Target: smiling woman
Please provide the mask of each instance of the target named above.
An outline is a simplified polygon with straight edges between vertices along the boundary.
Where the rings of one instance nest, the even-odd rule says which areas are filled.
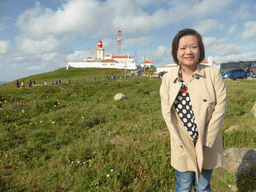
[[[160,89],[162,113],[165,121],[170,132],[171,140],[171,163],[175,170],[177,181],[175,191],[191,191],[194,184],[196,191],[211,191],[210,184],[213,169],[222,165],[222,142],[221,129],[223,122],[226,109],[226,91],[223,79],[218,68],[214,67],[201,66],[200,62],[205,58],[204,47],[201,36],[197,31],[190,29],[184,29],[177,34],[174,38],[172,46],[172,50],[173,60],[180,66],[163,76],[162,84]]]

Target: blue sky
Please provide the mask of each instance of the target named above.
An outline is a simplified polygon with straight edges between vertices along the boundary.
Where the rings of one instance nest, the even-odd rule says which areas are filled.
[[[171,45],[173,37],[181,30],[185,28],[192,28],[200,32],[203,37],[206,50],[206,59],[211,55],[216,63],[232,61],[243,61],[256,60],[256,0],[158,0],[43,0],[35,1],[29,0],[1,0],[0,5],[0,81],[10,81],[36,74],[55,70],[66,66],[68,61],[81,61],[90,56],[96,58],[96,50],[98,39],[102,40],[106,54],[118,55],[117,36],[118,30],[122,30],[121,56],[128,54],[141,64],[144,54],[148,60],[153,61],[155,66],[162,66],[173,62],[171,55]]]

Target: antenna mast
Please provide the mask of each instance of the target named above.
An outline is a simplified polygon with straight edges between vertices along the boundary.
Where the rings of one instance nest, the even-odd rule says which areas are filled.
[[[118,43],[118,56],[119,56],[121,44],[121,30],[119,30],[118,33],[117,41]]]

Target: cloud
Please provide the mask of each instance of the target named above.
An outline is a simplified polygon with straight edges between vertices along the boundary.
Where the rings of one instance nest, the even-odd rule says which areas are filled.
[[[218,11],[234,0],[225,0],[224,2],[221,0],[204,0],[199,3],[195,3],[195,1],[181,1],[177,0],[173,1],[162,1],[157,4],[157,8],[154,13],[150,14],[147,12],[143,11],[143,6],[154,5],[157,3],[152,0],[142,0],[138,1],[130,0],[125,1],[115,0],[102,2],[91,0],[70,0],[65,3],[55,11],[49,8],[43,6],[37,2],[35,3],[35,7],[26,11],[18,17],[17,25],[23,33],[28,33],[35,36],[39,36],[44,34],[59,35],[65,35],[71,37],[79,36],[80,35],[90,37],[99,37],[105,35],[113,35],[113,32],[121,29],[128,33],[132,33],[140,31],[148,32],[153,29],[163,26],[174,21],[180,21],[185,18],[189,19],[198,18],[211,13]],[[170,5],[168,10],[165,9],[159,5],[165,3]]]
[[[221,29],[224,26],[220,24],[215,20],[211,19],[207,19],[209,20],[202,21],[197,24],[194,28],[196,30],[201,34],[203,35],[209,32]]]
[[[194,6],[191,10],[191,12],[195,14],[200,16],[209,14],[214,12],[219,11],[223,8],[227,7],[233,0],[224,0],[226,1],[220,0],[204,0]]]
[[[79,62],[83,62],[83,60],[90,56],[92,57],[94,57],[90,55],[90,52],[84,51],[75,51],[74,53],[70,54],[67,56],[67,60],[72,62],[73,61]],[[95,51],[96,53],[96,50]]]
[[[233,55],[238,55],[243,51],[249,48],[245,46],[241,46],[232,44],[229,43],[229,39],[227,38],[218,39],[215,37],[204,37],[203,39],[205,47],[205,48],[207,51],[216,52],[220,55],[222,56]]]
[[[51,34],[76,33],[86,32],[91,34],[93,31],[95,32],[101,22],[104,21],[105,15],[103,7],[101,7],[99,2],[90,0],[81,1],[76,0],[72,1],[69,1],[61,6],[55,13],[52,9],[41,6],[40,3],[36,2],[35,8],[26,11],[18,17],[17,23],[18,27],[24,32],[28,31],[31,34],[36,35],[47,34]]]
[[[256,22],[254,21],[250,21],[244,24],[245,26],[245,31],[241,34],[243,35],[241,35],[243,39],[246,39],[251,38],[256,36]]]
[[[203,34],[205,35],[209,32],[223,29],[219,19],[215,20],[209,16],[220,14],[221,15],[230,10],[221,11],[235,0],[164,0],[156,2],[155,0],[128,0],[124,1],[116,0],[64,0],[59,7],[53,9],[37,2],[30,8],[23,11],[21,15],[17,18],[16,24],[20,33],[16,38],[17,48],[11,47],[12,52],[8,52],[10,49],[10,43],[5,47],[0,40],[0,57],[7,53],[0,61],[4,61],[4,65],[11,67],[10,63],[15,63],[17,70],[24,69],[23,72],[28,68],[30,75],[33,72],[43,72],[57,69],[66,65],[68,61],[81,61],[90,56],[96,58],[96,48],[98,39],[102,39],[105,51],[105,55],[109,54],[116,55],[117,49],[116,35],[118,30],[122,30],[122,39],[121,54],[129,54],[138,58],[142,55],[147,55],[149,60],[153,58],[156,65],[171,58],[170,37],[181,28],[180,23],[185,23],[189,27],[193,26]],[[207,49],[216,52],[223,57],[230,55],[239,55],[243,47],[231,44],[228,39],[218,39],[214,37],[208,37],[203,39]],[[228,34],[232,34],[237,29],[234,25],[229,27]],[[2,22],[4,28],[6,28],[6,23]],[[95,38],[95,44],[91,45]],[[166,43],[163,38],[167,38]],[[168,31],[171,27],[172,31]]]
[[[38,65],[39,66],[31,66],[27,68],[26,69],[26,70],[31,71],[37,71],[42,69],[42,66]]]
[[[160,45],[154,55],[158,57],[162,57],[161,58],[165,57],[169,57],[171,54],[171,47],[161,46]]]
[[[145,45],[146,45],[150,43],[154,40],[154,38],[149,36],[144,36],[146,37],[141,37],[133,38],[125,39],[123,43],[124,47],[136,46]]]
[[[42,54],[42,59],[46,61],[49,61],[54,59],[57,55],[57,53],[47,53],[43,55]]]
[[[217,63],[221,63],[235,61],[255,61],[256,59],[256,52],[251,52],[247,53],[243,53],[238,55],[233,55],[233,54],[225,56],[218,56],[213,58],[213,60],[217,62]]]
[[[0,41],[0,54],[5,54],[9,51],[10,47],[10,42],[8,41]]]
[[[231,35],[236,31],[237,25],[235,24],[231,26],[227,34],[227,35]]]
[[[243,2],[241,6],[240,7],[238,11],[237,9],[235,13],[234,11],[234,15],[232,17],[233,20],[241,19],[245,19],[251,16],[250,15],[250,14],[248,10],[251,9],[244,3]]]
[[[58,41],[52,36],[49,36],[45,38],[41,39],[37,39],[27,38],[22,36],[18,36],[17,39],[19,46],[18,44],[18,48],[23,52],[28,53],[39,53],[52,51],[58,47],[59,45]]]
[[[204,46],[207,47],[209,47],[216,42],[217,38],[215,37],[203,37]]]
[[[147,59],[154,62],[154,65],[157,65],[164,61],[168,58],[168,59],[172,57],[171,54],[171,47],[168,47],[162,45],[158,46],[156,50],[149,53],[143,54],[146,55],[146,59]]]
[[[26,57],[18,56],[13,58],[15,59],[13,60],[18,61],[22,61],[26,59]]]
[[[155,0],[136,0],[136,4],[143,6],[145,6],[153,4],[155,5],[156,3],[160,3],[155,1]],[[161,0],[161,3],[166,3],[164,2],[168,3],[170,1],[166,0]]]

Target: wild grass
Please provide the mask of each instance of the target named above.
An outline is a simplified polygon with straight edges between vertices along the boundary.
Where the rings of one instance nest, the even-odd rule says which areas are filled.
[[[118,80],[84,81],[84,83],[64,84],[51,86],[15,88],[13,82],[9,84],[0,86],[0,99],[1,103],[0,118],[0,191],[170,191],[174,191],[175,180],[174,171],[170,164],[170,152],[169,133],[161,115],[159,89],[162,79],[141,77]],[[228,108],[223,129],[224,145],[225,149],[232,147],[250,147],[255,148],[256,144],[255,129],[256,125],[255,120],[250,111],[256,100],[255,81],[241,80],[243,81],[225,81],[228,93]],[[212,183],[213,191],[229,191],[229,184],[236,186],[235,177],[221,169],[214,172]],[[61,79],[70,79],[66,70],[62,69],[59,71],[33,77],[43,80],[60,79],[60,73],[64,72]],[[89,79],[94,77],[95,69],[79,70],[72,69],[71,74],[78,79],[83,79],[86,72]],[[102,77],[121,74],[122,71],[103,71],[98,74]],[[116,102],[113,98],[116,93],[123,93],[127,99]],[[232,125],[239,125],[242,129],[228,133],[224,131]]]

